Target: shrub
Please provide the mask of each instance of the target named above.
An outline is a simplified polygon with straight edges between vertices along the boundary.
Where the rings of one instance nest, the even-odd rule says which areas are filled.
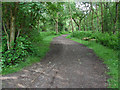
[[[77,31],[72,33],[72,37],[76,37],[80,39],[84,38],[85,37],[89,37],[93,34],[89,31]]]
[[[95,38],[97,41],[98,42],[105,46],[115,49],[118,49],[119,45],[118,47],[118,35],[116,34],[117,35],[111,34],[111,35],[108,33],[104,33],[96,32],[98,33],[94,33],[91,37],[95,37]]]
[[[20,62],[24,60],[24,59],[28,54],[28,52],[30,52],[32,47],[31,46],[31,42],[26,39],[28,37],[24,37],[26,38],[20,36],[19,38],[16,38],[16,45],[15,43],[14,48],[12,48],[9,50],[7,50],[6,41],[5,37],[1,38],[5,40],[5,41],[2,42],[3,45],[2,50],[2,67],[7,67],[5,66],[9,67],[11,65],[15,65],[15,64]]]
[[[118,44],[118,33],[116,34],[103,33],[99,32],[95,32],[95,33],[88,31],[77,31],[75,32],[74,32],[70,35],[73,37],[80,38],[78,39],[83,39],[85,37],[89,37],[91,39],[96,39],[97,42],[101,44],[110,48],[117,49],[119,49],[120,47]]]
[[[26,57],[28,57],[28,55],[38,56],[42,56],[41,53],[40,48],[41,48],[45,45],[47,45],[44,43],[48,43],[42,40],[47,36],[53,35],[56,33],[54,32],[42,32],[38,33],[34,32],[30,34],[28,38],[28,34],[27,36],[20,36],[17,38],[16,39],[14,44],[14,48],[12,48],[9,50],[8,51],[7,45],[7,41],[6,37],[7,39],[6,35],[2,36],[2,42],[3,40],[2,45],[2,65],[3,69],[5,67],[7,67],[18,64],[19,63],[22,61],[25,61]],[[36,37],[35,35],[36,33]]]

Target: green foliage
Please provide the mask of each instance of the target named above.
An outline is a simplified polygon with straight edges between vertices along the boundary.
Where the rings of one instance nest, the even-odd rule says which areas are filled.
[[[7,67],[5,66],[9,67],[11,65],[15,65],[15,64],[20,62],[25,60],[24,59],[26,56],[27,58],[28,53],[32,52],[30,51],[31,49],[31,44],[30,46],[31,42],[27,41],[27,38],[26,40],[27,36],[26,38],[24,37],[18,37],[20,38],[16,38],[16,45],[15,43],[14,48],[12,48],[8,50],[7,51],[7,46],[5,46],[5,42],[1,42],[3,43],[2,54],[2,65],[3,63],[2,67]],[[5,39],[5,37],[2,38]]]
[[[78,39],[83,39],[85,37],[89,37],[93,34],[89,31],[84,32],[86,31],[77,31],[75,32],[74,32],[70,35],[73,37],[80,38]]]
[[[50,43],[53,38],[57,36],[55,35],[51,35],[47,36],[47,32],[43,32],[42,34],[43,36],[42,37],[43,39],[40,43],[39,41],[39,45],[37,42],[31,43],[32,45],[32,49],[33,47],[32,51],[33,49],[32,54],[30,54],[25,58],[23,59],[25,59],[24,62],[22,62],[16,63],[16,64],[9,67],[4,67],[2,70],[2,74],[5,75],[7,74],[16,72],[27,66],[29,66],[33,64],[33,63],[40,62],[41,59],[45,56],[49,49]],[[49,31],[48,33],[50,33]],[[41,37],[40,38],[41,40]]]
[[[74,32],[70,35],[73,37],[80,38],[78,39],[83,39],[85,37],[89,37],[91,39],[96,39],[97,42],[102,44],[102,45],[106,46],[110,48],[117,49],[119,49],[120,47],[118,43],[118,33],[114,34],[104,33],[97,32],[93,33],[95,32],[85,31],[77,31],[79,32]]]
[[[78,32],[74,32],[70,35],[73,37],[77,37],[76,38],[82,39],[85,37],[89,37],[90,39],[94,38],[99,43],[107,47],[120,50],[120,46],[118,43],[118,36],[120,36],[117,32],[119,28],[120,24],[117,17],[120,12],[117,12],[117,3],[107,3],[109,2],[102,3],[103,8],[102,12],[100,3],[93,3],[93,6],[97,5],[97,9],[93,7],[93,11],[89,9],[85,10],[83,9],[88,8],[90,3],[88,2],[83,3],[83,2],[80,4],[71,2],[71,3],[65,2],[67,3],[46,2],[28,2],[30,3],[22,2],[12,2],[6,3],[8,2],[3,2],[2,5],[2,13],[3,11],[2,19],[4,23],[9,38],[11,33],[10,34],[12,18],[13,16],[15,19],[14,25],[16,25],[12,27],[15,28],[15,37],[14,48],[10,48],[10,50],[8,50],[7,45],[7,36],[5,32],[3,30],[2,43],[2,56],[3,72],[7,73],[14,72],[29,64],[30,63],[34,62],[39,61],[39,58],[43,57],[48,50],[49,44],[53,37],[56,36],[55,27],[56,20],[58,20],[58,28],[59,34],[57,35],[64,34],[69,34],[68,32],[72,33],[71,32],[71,25],[70,18],[74,19],[73,25],[78,30],[80,24],[80,29],[85,31]],[[114,77],[117,77],[116,71],[114,67],[118,66],[117,65],[117,60],[116,58],[112,59],[114,58],[110,57],[111,54],[112,57],[111,50],[108,56],[103,52],[102,56],[105,57],[109,56],[110,58],[106,58],[106,63],[109,64],[111,72],[110,75],[114,75]],[[116,81],[117,79],[112,80],[114,79],[108,81],[111,83],[112,87],[115,87]],[[101,27],[105,33],[100,33],[101,31]],[[64,27],[68,33],[64,32]],[[71,8],[71,12],[69,9],[69,4]],[[98,50],[99,47],[96,47],[95,50]],[[92,46],[97,46],[95,45],[89,44]],[[118,34],[112,34],[110,33],[115,33],[114,32]],[[19,37],[17,38],[18,33],[19,33]],[[101,26],[103,23],[103,29]],[[26,57],[30,56],[29,59]],[[21,64],[21,61],[25,61],[23,62]],[[6,67],[10,67],[8,68],[6,70]],[[100,13],[103,12],[103,15]],[[10,43],[10,37],[9,40],[8,40]],[[102,22],[102,18],[103,16],[103,20]],[[95,32],[98,31],[99,29],[99,32]],[[80,7],[83,6],[83,8]],[[118,4],[120,7],[119,3]],[[101,50],[103,49],[102,47]],[[113,62],[113,67],[112,65]]]
[[[53,25],[54,23],[51,24],[52,21],[53,23],[53,18],[56,17],[56,13],[57,13],[59,9],[59,12],[62,12],[63,8],[63,7],[61,3],[48,3],[50,4],[41,3],[29,2],[31,3],[16,2],[12,2],[10,3],[3,3],[3,13],[4,15],[2,16],[4,21],[5,26],[2,30],[4,29],[3,34],[4,36],[1,38],[3,39],[2,46],[3,46],[2,51],[2,61],[3,67],[8,67],[12,65],[14,65],[22,61],[26,61],[25,60],[28,55],[32,55],[40,57],[43,56],[43,52],[47,50],[47,48],[43,48],[44,46],[44,40],[43,40],[46,36],[55,35],[57,34],[53,31],[54,30],[47,32],[39,32],[42,31],[46,31],[49,29],[55,29],[53,28],[48,28],[50,27],[54,27]],[[9,38],[11,33],[10,29],[11,23],[11,17],[14,16],[15,20],[14,25],[15,23],[15,27],[13,26],[15,29],[15,39],[13,45],[15,47],[8,49],[7,46],[7,36],[5,32],[4,32],[6,28],[7,33]],[[53,17],[51,16],[50,18],[49,14],[51,14],[52,12]],[[61,21],[58,23],[62,24],[62,21]],[[18,35],[19,32],[19,37],[17,37]],[[10,44],[10,40],[8,40],[9,42]],[[9,9],[10,7],[10,11]],[[62,29],[61,27],[60,29]],[[46,10],[47,9],[49,10]],[[44,51],[41,51],[42,50]]]
[[[32,44],[31,42],[32,49],[30,50],[32,50],[32,54],[35,56],[39,57],[44,56],[42,54],[44,53],[40,50],[43,50],[44,47],[44,49],[46,52],[46,50],[47,49],[45,45],[45,49],[44,46],[44,43],[48,43],[44,41],[45,38],[49,36],[55,35],[57,33],[53,32],[40,32],[38,35],[38,36],[33,37],[32,42],[31,40]]]
[[[58,33],[62,34],[70,34],[72,32],[68,32],[62,31]]]
[[[22,37],[22,36],[16,38],[16,42],[14,43],[15,45],[13,46],[15,47],[9,50],[7,50],[7,43],[6,36],[3,36],[2,40],[3,39],[2,45],[3,43],[2,54],[2,67],[5,68],[3,67],[8,67],[12,65],[15,65],[21,62],[21,61],[25,61],[26,57],[28,57],[28,55],[32,55],[37,56],[39,57],[44,56],[43,53],[44,51],[46,52],[48,50],[45,45],[44,43],[48,43],[43,40],[46,36],[54,35],[56,33],[54,32],[41,32],[41,33],[37,35],[39,36],[30,36],[33,38],[28,39],[28,37],[26,36]],[[41,50],[45,50],[43,51],[41,51]],[[33,34],[35,34],[34,32]]]
[[[94,37],[97,41],[98,42],[105,46],[115,49],[119,49],[118,40],[118,34],[114,35],[116,34],[111,34],[111,35],[108,33],[101,33],[97,32],[95,33],[90,37],[93,38]]]
[[[52,31],[50,32],[40,32],[40,35],[43,37],[52,35],[56,35],[56,32]]]

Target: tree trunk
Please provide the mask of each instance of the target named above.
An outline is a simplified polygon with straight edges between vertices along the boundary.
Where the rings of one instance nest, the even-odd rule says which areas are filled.
[[[81,24],[80,26],[81,20],[79,20],[79,31],[81,31],[81,26],[80,28]]]
[[[5,29],[10,29],[9,24],[9,19],[8,19],[6,20],[5,20],[7,28]],[[5,14],[9,14],[6,12],[8,12],[7,7],[8,7],[5,3]]]
[[[13,43],[14,45],[15,35],[15,18],[12,13],[12,9],[11,11],[11,20],[10,33],[10,48],[13,48],[14,47]]]
[[[101,4],[101,26],[102,34],[104,32],[103,27],[103,12],[102,1]]]
[[[68,30],[70,30],[70,21],[69,24]]]
[[[10,47],[9,44],[10,46],[9,41],[9,36],[5,27],[4,20],[3,22],[3,26],[5,33],[7,36],[7,47],[9,51]]]
[[[40,23],[39,19],[38,22],[36,23],[38,23],[37,27],[38,31],[38,34],[40,32],[40,28],[38,27],[40,27],[39,23]],[[44,22],[43,23],[44,25]]]
[[[56,19],[56,34],[58,34],[58,21]]]
[[[73,33],[74,29],[72,19],[71,17],[71,19],[72,31]]]
[[[120,3],[116,2],[116,7],[115,5],[116,10],[115,14],[114,27],[113,34],[115,34],[116,28],[116,24],[118,17],[118,4]]]
[[[99,21],[98,12],[97,3],[96,5],[96,9],[97,21],[97,28],[99,31]]]
[[[92,15],[92,20],[91,21],[92,29],[94,32],[93,20],[93,6],[91,1],[90,5],[91,3],[91,7]]]
[[[84,19],[84,31],[86,31],[85,28],[85,24],[86,26],[85,21],[85,17]]]
[[[55,29],[57,35],[58,33],[58,14],[57,12],[57,17],[54,19],[55,23]]]
[[[69,5],[70,17],[72,28],[72,33],[74,30],[72,19],[72,15],[70,3]]]
[[[57,17],[55,21],[56,23],[55,22],[56,30],[56,34],[58,34],[58,14],[57,12]]]
[[[86,28],[87,32],[89,30],[88,26],[89,28],[89,22],[88,15],[86,19],[87,21],[86,25],[87,29]]]
[[[71,19],[72,31],[73,33],[74,29],[72,20],[72,16]]]

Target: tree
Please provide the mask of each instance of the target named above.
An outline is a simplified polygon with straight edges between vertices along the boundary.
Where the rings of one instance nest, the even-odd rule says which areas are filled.
[[[51,17],[54,21],[55,22],[55,26],[56,34],[58,34],[59,30],[58,29],[58,25],[59,21],[58,21],[60,17],[59,17],[61,14],[63,10],[63,8],[62,3],[49,3],[51,2],[47,3],[47,10],[49,13]]]
[[[103,27],[103,10],[102,1],[101,4],[101,26],[102,34],[104,32]]]

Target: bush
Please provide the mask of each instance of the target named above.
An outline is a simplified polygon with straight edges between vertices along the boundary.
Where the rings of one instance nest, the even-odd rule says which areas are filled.
[[[88,31],[84,32],[86,31],[75,31],[77,32],[73,32],[71,36],[74,37],[81,39],[85,37],[89,37],[93,34],[92,33]]]
[[[3,67],[8,67],[12,65],[15,65],[22,61],[26,61],[25,60],[28,55],[32,55],[40,57],[42,56],[41,53],[40,48],[44,46],[45,44],[43,43],[48,43],[42,40],[47,36],[54,35],[55,35],[55,32],[43,32],[37,33],[39,32],[34,32],[29,35],[24,36],[20,36],[17,38],[16,39],[14,44],[14,48],[12,48],[9,50],[8,51],[7,45],[7,41],[6,37],[7,39],[6,35],[2,36],[2,42],[3,40],[2,45],[2,67],[5,68]]]
[[[7,67],[5,66],[9,67],[11,65],[15,65],[15,64],[20,62],[24,60],[24,59],[28,54],[28,52],[32,52],[31,51],[32,46],[31,48],[31,42],[26,39],[28,37],[24,37],[26,38],[20,36],[19,38],[16,38],[16,45],[15,43],[14,48],[12,48],[9,50],[7,50],[7,46],[6,43],[7,45],[6,41],[7,41],[5,38],[5,36],[1,39],[6,40],[1,43],[3,44],[2,47],[3,45],[2,50],[2,67]]]
[[[91,37],[91,38],[94,37],[95,37],[95,38],[97,41],[98,42],[105,46],[115,49],[118,49],[119,45],[118,47],[118,35],[116,34],[117,35],[111,34],[111,35],[108,33],[104,33],[96,32],[98,33],[94,33]]]
[[[78,32],[74,32],[70,35],[73,37],[80,38],[78,39],[83,39],[85,37],[89,37],[91,39],[96,39],[97,42],[101,44],[110,48],[116,49],[120,49],[120,46],[118,44],[118,33],[116,34],[103,33],[99,32],[95,32],[95,33],[88,31],[76,31]]]
[[[43,46],[44,48],[45,43],[47,43],[47,41],[44,41],[44,37],[45,38],[48,36],[55,35],[57,33],[55,32],[40,32],[39,35],[31,37],[34,39],[31,40],[32,50],[31,48],[32,52],[32,55],[39,57],[43,56],[41,54],[42,51],[40,51]]]

